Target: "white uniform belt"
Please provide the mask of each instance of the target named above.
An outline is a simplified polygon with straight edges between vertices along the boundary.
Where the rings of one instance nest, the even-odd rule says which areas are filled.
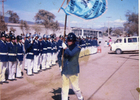
[[[47,48],[43,48],[43,50],[47,50]]]
[[[27,54],[33,55],[33,53],[29,53]]]
[[[38,51],[38,49],[33,49],[36,51]]]
[[[79,45],[81,46],[85,46],[85,44],[81,44],[83,45]]]
[[[7,55],[7,53],[0,53],[0,55]]]
[[[23,53],[17,53],[17,55],[23,55]]]
[[[53,49],[51,47],[47,47],[47,49]]]
[[[16,56],[17,54],[10,53],[7,55],[12,56]]]

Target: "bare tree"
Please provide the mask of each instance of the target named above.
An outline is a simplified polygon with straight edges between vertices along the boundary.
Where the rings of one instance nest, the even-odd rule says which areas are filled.
[[[122,35],[123,31],[124,30],[119,29],[115,29],[114,31],[113,29],[113,33],[115,33],[115,35]]]
[[[56,22],[52,23],[52,27],[51,28],[53,31],[54,32],[58,30],[60,30],[59,24],[57,20]]]
[[[39,10],[39,11],[35,16],[35,20],[37,24],[41,24],[45,26],[45,28],[48,28],[54,30],[52,31],[57,31],[55,30],[59,29],[59,25],[57,21],[55,23],[54,19],[55,21],[55,15],[48,11],[44,10]]]
[[[36,31],[35,32],[39,33],[39,31],[40,33],[42,29],[41,28],[39,25],[35,24],[32,28]]]
[[[139,26],[138,19],[138,14],[137,14],[133,12],[128,11],[125,16],[126,16],[127,20],[126,24],[125,22],[124,24],[125,32],[126,30],[128,34],[134,35],[136,33],[138,35],[139,35],[139,31],[138,26]]]
[[[19,16],[17,15],[18,14],[10,10],[9,10],[6,12],[10,15],[9,20],[9,22],[15,23],[19,23]]]
[[[25,30],[27,33],[30,29],[30,28],[26,21],[21,20],[20,23],[20,27],[22,31],[23,35]]]

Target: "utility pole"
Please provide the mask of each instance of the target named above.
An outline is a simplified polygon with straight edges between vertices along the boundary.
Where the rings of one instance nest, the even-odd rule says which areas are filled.
[[[109,18],[110,18],[112,17],[107,17],[108,19],[108,37],[109,35]]]
[[[7,0],[0,0],[1,3],[2,1],[2,7],[3,19],[4,21],[4,2]]]

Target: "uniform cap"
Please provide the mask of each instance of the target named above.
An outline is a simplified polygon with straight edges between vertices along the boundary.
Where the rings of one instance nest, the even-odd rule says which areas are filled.
[[[11,40],[15,40],[16,39],[15,36],[11,36]]]
[[[42,39],[42,37],[40,35],[38,39]]]
[[[50,35],[47,35],[47,38],[50,38]]]
[[[43,38],[47,38],[46,33],[45,35],[44,33]]]
[[[28,32],[26,35],[26,38],[30,37],[30,34]]]
[[[19,36],[18,34],[17,39],[18,40],[22,40],[22,36]]]
[[[8,34],[4,34],[7,36],[4,37],[9,38],[9,35]]]
[[[38,34],[34,34],[33,38],[34,37],[39,37],[39,35]]]
[[[1,37],[5,37],[6,36],[4,32],[2,32],[1,35]]]
[[[76,35],[73,33],[69,33],[67,39],[71,41],[76,41]]]

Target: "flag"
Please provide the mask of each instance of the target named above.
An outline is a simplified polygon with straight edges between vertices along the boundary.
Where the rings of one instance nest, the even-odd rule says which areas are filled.
[[[65,8],[61,7],[61,10],[62,8],[64,12],[68,15],[72,14],[82,18],[88,20],[96,18],[100,16],[106,11],[107,7],[106,8],[107,4],[106,0],[70,0],[70,1],[66,7]]]

